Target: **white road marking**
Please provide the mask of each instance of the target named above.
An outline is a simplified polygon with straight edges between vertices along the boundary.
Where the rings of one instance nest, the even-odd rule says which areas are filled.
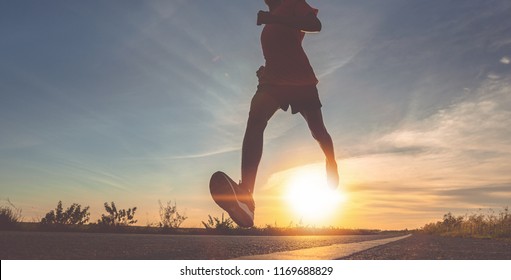
[[[329,260],[338,259],[349,256],[358,252],[382,245],[397,241],[412,236],[409,233],[408,235],[391,238],[372,240],[353,243],[339,244],[296,250],[271,253],[271,254],[254,255],[244,256],[235,259],[244,260]]]

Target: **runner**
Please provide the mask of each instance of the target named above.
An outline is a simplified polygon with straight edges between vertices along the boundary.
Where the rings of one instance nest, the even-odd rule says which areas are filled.
[[[306,33],[312,33],[321,31],[321,23],[317,16],[318,11],[307,4],[305,0],[264,0],[270,11],[259,11],[257,17],[257,25],[264,25],[261,36],[261,41],[265,64],[256,72],[259,82],[257,90],[251,101],[250,111],[242,147],[241,182],[237,184],[223,172],[218,172],[213,175],[210,182],[210,188],[213,198],[218,205],[223,208],[240,227],[252,227],[254,223],[255,204],[253,198],[254,189],[257,172],[263,149],[263,134],[269,120],[279,108],[285,111],[290,107],[293,114],[300,113],[306,121],[314,139],[318,141],[326,158],[326,172],[329,185],[333,188],[338,188],[339,178],[332,139],[324,125],[321,108],[321,104],[316,86],[318,81],[302,47],[302,41]]]

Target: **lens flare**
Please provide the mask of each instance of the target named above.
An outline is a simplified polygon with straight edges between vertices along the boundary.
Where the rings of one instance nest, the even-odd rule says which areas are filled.
[[[312,169],[308,170],[300,170],[293,174],[288,183],[285,198],[294,211],[303,222],[314,224],[323,222],[332,216],[338,209],[346,199],[345,195],[338,189],[332,190],[327,184],[324,170],[319,170]]]

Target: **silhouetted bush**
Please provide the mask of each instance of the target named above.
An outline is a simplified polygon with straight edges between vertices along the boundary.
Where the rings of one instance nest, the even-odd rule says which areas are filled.
[[[17,224],[21,221],[22,216],[21,215],[22,210],[16,207],[8,200],[9,206],[1,206],[0,209],[0,229],[10,229],[15,228]]]
[[[181,215],[177,210],[177,207],[175,202],[173,206],[169,200],[164,207],[164,205],[162,205],[161,201],[158,201],[159,205],[159,209],[160,221],[159,226],[163,228],[179,228],[180,226],[187,218],[185,215]]]
[[[63,210],[62,201],[59,201],[57,206],[55,210],[52,210],[46,214],[44,218],[41,219],[40,223],[43,225],[81,225],[86,224],[89,220],[90,213],[89,212],[89,206],[87,206],[82,209],[82,207],[80,204],[74,203],[68,208],[65,211]]]
[[[98,225],[109,226],[127,226],[133,224],[137,222],[137,220],[134,220],[134,216],[137,209],[137,207],[129,208],[127,210],[123,209],[118,210],[114,202],[111,202],[111,206],[105,201],[104,205],[106,212],[107,210],[108,215],[102,214],[101,218],[98,222]]]
[[[213,217],[210,215],[208,215],[208,221],[206,222],[202,221],[202,223],[206,229],[210,229],[223,230],[223,231],[227,230],[231,230],[235,228],[234,223],[234,221],[230,218],[224,219],[224,213],[222,213],[222,216],[220,220],[218,217]]]

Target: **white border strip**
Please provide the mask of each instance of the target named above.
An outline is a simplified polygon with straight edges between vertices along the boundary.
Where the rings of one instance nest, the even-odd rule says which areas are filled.
[[[391,238],[373,240],[353,243],[339,244],[297,250],[278,252],[269,254],[255,255],[251,255],[235,258],[239,260],[329,260],[338,259],[349,256],[358,252],[382,245],[397,241],[412,236],[409,233],[408,235]]]

